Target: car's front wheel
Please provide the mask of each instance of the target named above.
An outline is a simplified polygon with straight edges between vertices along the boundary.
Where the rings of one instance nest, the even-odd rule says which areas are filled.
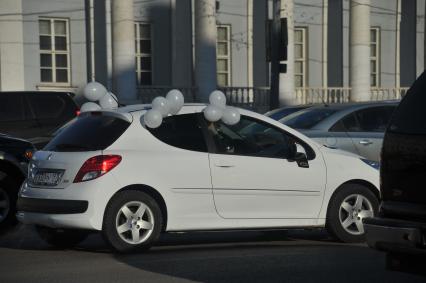
[[[112,199],[106,209],[104,217],[103,231],[103,235],[105,239],[113,249],[119,252],[131,252],[143,250],[150,248],[158,239],[162,229],[163,219],[160,207],[154,199],[144,192],[133,190],[129,190],[120,192]]]
[[[377,214],[379,202],[376,196],[365,186],[358,184],[345,184],[333,195],[330,201],[327,216],[326,226],[329,233],[338,239],[344,242],[361,242],[365,241],[365,232],[363,222],[363,218],[373,217]]]

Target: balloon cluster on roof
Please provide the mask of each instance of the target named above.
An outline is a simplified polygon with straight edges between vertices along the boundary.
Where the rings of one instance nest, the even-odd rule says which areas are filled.
[[[184,104],[184,97],[182,93],[177,89],[173,89],[168,92],[165,98],[160,96],[153,99],[152,104],[152,109],[148,110],[144,117],[144,124],[150,128],[156,128],[160,126],[162,122],[163,118],[169,115],[174,115],[178,113]]]
[[[220,120],[224,123],[228,125],[233,125],[237,124],[240,120],[240,114],[238,109],[230,106],[226,106],[226,97],[224,93],[218,90],[215,90],[210,94],[209,99],[210,104],[203,110],[204,116],[208,121],[212,122],[216,122]]]
[[[84,96],[89,102],[84,103],[81,107],[80,112],[93,111],[97,111],[103,109],[108,109],[106,110],[115,109],[118,107],[118,101],[116,96],[112,92],[108,92],[106,88],[101,84],[97,82],[89,82],[85,87],[83,91]]]

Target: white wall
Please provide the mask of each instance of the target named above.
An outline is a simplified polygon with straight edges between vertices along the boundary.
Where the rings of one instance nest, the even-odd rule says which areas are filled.
[[[0,90],[4,91],[17,90],[25,90],[24,81],[24,59],[23,36],[22,8],[22,4],[21,0],[1,0],[0,3]]]

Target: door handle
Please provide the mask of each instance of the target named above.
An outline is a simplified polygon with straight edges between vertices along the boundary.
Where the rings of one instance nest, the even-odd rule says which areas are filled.
[[[221,161],[219,162],[215,162],[215,166],[217,167],[224,168],[230,168],[236,166],[234,165],[233,164]]]
[[[360,141],[359,140],[359,144],[367,146],[368,145],[372,144],[373,142],[369,140],[365,139]]]

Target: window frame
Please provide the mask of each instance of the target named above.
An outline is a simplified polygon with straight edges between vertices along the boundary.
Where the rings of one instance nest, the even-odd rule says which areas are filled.
[[[245,115],[241,115],[241,117],[266,126],[275,130],[282,134],[292,138],[305,149],[306,154],[309,161],[315,159],[316,155],[315,151],[308,143],[288,132],[276,126],[259,119],[249,116]],[[275,157],[259,156],[238,154],[222,153],[218,151],[214,138],[212,134],[208,129],[208,125],[206,119],[203,117],[201,117],[203,121],[201,124],[203,129],[206,136],[207,144],[209,153],[212,154],[247,157],[254,158],[265,158],[285,160],[289,160],[288,158],[282,157]],[[217,121],[221,123],[221,120]]]
[[[375,88],[379,88],[381,85],[381,67],[380,69],[381,61],[381,52],[380,54],[381,46],[381,28],[377,26],[370,28],[370,67],[373,61],[375,66],[376,70],[374,73],[371,69],[370,72],[370,87]],[[374,32],[376,41],[375,42],[371,41],[371,32]],[[371,56],[371,51],[374,44],[375,46],[375,55],[377,56]],[[373,76],[374,74],[375,78],[374,84],[372,83],[371,78],[372,74]]]
[[[135,24],[135,58],[136,62],[135,66],[137,87],[152,86],[154,81],[153,62],[153,30],[152,23],[150,22],[137,21],[133,24]],[[151,53],[142,53],[141,50],[140,40],[149,40],[150,44],[150,49]],[[149,57],[151,61],[151,66],[150,70],[142,69],[140,62],[140,59],[144,57]],[[148,26],[150,31],[150,38],[140,38],[140,30],[141,26]],[[150,84],[141,84],[141,78],[143,73],[151,73],[151,80]]]
[[[294,36],[294,45],[301,45],[302,51],[302,57],[297,59],[295,55],[294,58],[294,63],[301,62],[302,64],[302,72],[300,73],[296,73],[296,68],[294,68],[294,77],[295,79],[297,75],[302,77],[302,85],[300,86],[294,86],[297,88],[303,88],[307,87],[307,81],[308,81],[307,77],[308,73],[307,69],[308,65],[307,62],[308,62],[307,58],[308,50],[308,27],[304,26],[298,26],[294,28],[294,35],[301,30],[302,34],[302,41],[300,42],[296,42],[296,37]],[[296,83],[296,78],[295,81]]]
[[[55,17],[39,17],[37,23],[38,21],[38,35],[39,43],[38,47],[39,53],[39,67],[40,75],[39,77],[40,85],[68,87],[71,86],[71,61],[70,38],[70,25],[69,27],[70,20],[69,18]],[[55,39],[56,33],[54,27],[56,21],[65,22],[65,28],[66,50],[56,50],[55,45]],[[50,36],[51,49],[40,49],[40,36]],[[56,55],[67,55],[67,67],[56,67]],[[41,80],[41,69],[48,69],[52,70],[52,81],[49,82]],[[46,54],[51,56],[52,63],[50,68],[41,66],[41,54]],[[56,70],[67,70],[67,82],[58,82],[56,78]],[[51,34],[42,34],[40,30],[40,21],[49,21]]]
[[[228,61],[227,62],[227,71],[222,71],[216,70],[216,78],[220,74],[226,74],[227,76],[227,85],[221,85],[219,84],[219,80],[217,79],[217,85],[220,87],[228,87],[232,86],[232,49],[231,34],[232,28],[231,24],[217,24],[216,28],[217,34],[220,27],[221,28],[226,28],[227,40],[219,40],[219,38],[217,35],[216,46],[216,65],[218,65],[217,63],[219,59]],[[221,43],[226,43],[227,45],[227,55],[219,55],[218,52],[218,44]]]

